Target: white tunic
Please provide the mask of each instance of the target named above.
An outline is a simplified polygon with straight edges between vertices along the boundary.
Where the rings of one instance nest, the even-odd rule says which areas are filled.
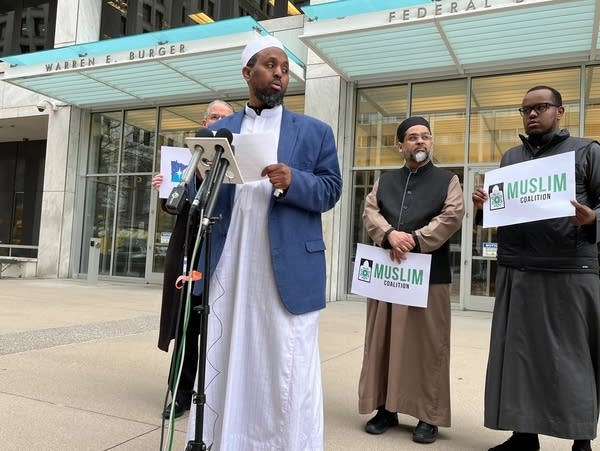
[[[212,451],[276,450],[285,451],[310,451],[323,449],[323,413],[319,350],[318,345],[318,312],[294,316],[286,310],[279,297],[273,274],[267,225],[269,204],[272,196],[272,187],[268,179],[237,186],[231,221],[223,252],[211,280],[209,302],[211,307],[209,318],[206,375],[206,401],[203,428],[203,439],[208,448],[212,443]],[[240,133],[263,133],[268,130],[279,135],[282,108],[266,110],[259,116],[247,108]],[[188,441],[195,438],[195,405],[191,406],[188,427]]]

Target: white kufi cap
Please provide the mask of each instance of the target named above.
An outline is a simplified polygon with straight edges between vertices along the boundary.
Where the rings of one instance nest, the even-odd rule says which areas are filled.
[[[259,52],[267,48],[274,47],[281,49],[285,52],[285,49],[282,43],[276,38],[270,35],[265,35],[267,36],[262,36],[254,40],[247,44],[242,53],[241,59],[242,67],[245,67],[250,59]]]

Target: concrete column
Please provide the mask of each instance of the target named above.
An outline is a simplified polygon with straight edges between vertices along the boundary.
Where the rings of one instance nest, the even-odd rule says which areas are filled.
[[[341,169],[343,160],[343,153],[345,149],[345,131],[347,121],[345,100],[346,96],[346,82],[309,49],[307,57],[307,63],[305,93],[305,113],[322,120],[331,126],[336,136],[337,149]],[[343,223],[341,219],[342,210],[340,201],[333,210],[326,213],[322,216],[325,242],[327,247],[326,255],[327,261],[327,301],[335,301],[341,299],[337,289],[339,274],[338,268],[342,267],[340,260],[340,231]],[[348,188],[344,186],[344,194]]]
[[[49,113],[48,130],[44,177],[44,181],[38,254],[37,277],[44,278],[63,278],[70,277],[71,251],[71,243],[73,232],[75,192],[78,154],[79,152],[78,143],[80,139],[80,109],[73,107],[63,107]]]
[[[72,255],[71,248],[74,230],[74,212],[77,163],[80,151],[79,144],[81,136],[81,112],[77,107],[63,106],[54,111],[48,110],[48,129],[40,230],[37,269],[37,277],[46,278],[65,278],[71,276]],[[55,47],[59,47],[99,40],[101,0],[58,0],[55,36]]]

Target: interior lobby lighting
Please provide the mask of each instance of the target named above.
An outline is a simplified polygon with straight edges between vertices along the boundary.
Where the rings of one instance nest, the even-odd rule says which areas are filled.
[[[300,15],[301,13],[289,0],[287,3],[287,14],[291,16],[294,15]],[[275,6],[274,5],[275,0],[268,0],[268,2],[271,6]]]
[[[188,17],[195,22],[199,24],[205,24],[214,22],[214,20],[209,16],[203,12],[199,12],[197,13],[189,14]]]

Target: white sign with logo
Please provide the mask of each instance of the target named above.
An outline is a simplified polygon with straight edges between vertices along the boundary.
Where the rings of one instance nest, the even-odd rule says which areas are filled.
[[[356,258],[353,273],[351,293],[382,301],[399,304],[420,307],[427,307],[431,261],[431,255],[427,254],[409,253],[406,259],[399,264],[391,260],[390,251],[378,247],[361,244],[357,244]]]
[[[574,151],[553,156],[536,159],[512,165],[489,171],[485,174],[483,189],[488,193],[488,199],[483,206],[483,227],[486,228],[561,217],[574,216],[575,210],[570,201],[575,199],[575,162]]]
[[[159,198],[168,198],[173,188],[180,183],[191,158],[191,154],[189,148],[179,147],[161,146],[161,152],[160,171],[163,175],[163,182],[160,187],[159,192]]]

